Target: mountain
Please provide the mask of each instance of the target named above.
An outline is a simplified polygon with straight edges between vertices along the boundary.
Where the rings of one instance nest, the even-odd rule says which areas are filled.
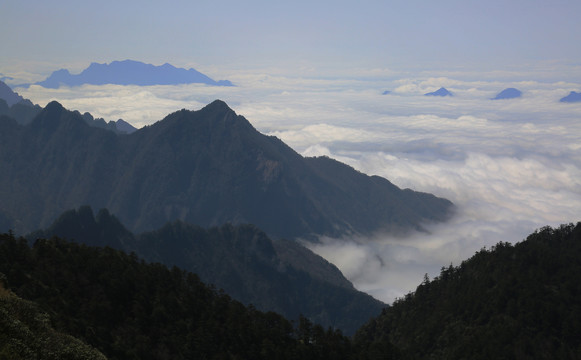
[[[3,99],[9,107],[14,105],[18,103],[23,100],[24,100],[24,98],[16,93],[7,85],[2,81],[0,81],[0,99]]]
[[[16,93],[8,86],[4,82],[0,81],[0,116],[5,115],[14,119],[21,124],[26,124],[32,121],[33,118],[41,111],[41,107],[33,104],[30,100],[24,98]]]
[[[118,134],[128,134],[132,133],[137,130],[137,129],[130,124],[125,121],[121,119],[115,121],[111,121],[107,122],[102,118],[94,118],[90,113],[86,112],[81,116],[83,120],[90,126],[108,130],[112,131]],[[74,112],[78,115],[80,115],[80,112],[76,111]]]
[[[91,247],[66,241],[60,238],[38,239],[31,248],[24,239],[17,239],[11,234],[0,234],[0,278],[3,273],[10,289],[25,301],[24,306],[9,304],[5,316],[0,316],[0,356],[4,359],[102,359],[101,355],[61,334],[69,334],[87,343],[112,360],[131,359],[149,360],[168,359],[176,360],[197,359],[301,359],[352,359],[353,351],[349,340],[337,330],[325,328],[301,317],[294,323],[273,312],[263,313],[251,306],[247,307],[201,282],[197,276],[176,267],[169,268],[159,263],[147,263],[133,254],[128,254],[106,247]],[[43,330],[51,325],[58,332],[52,336]],[[0,294],[0,313],[5,308]],[[32,349],[24,354],[20,349]]]
[[[147,260],[173,266],[195,273],[204,283],[212,284],[225,291],[228,295],[245,304],[252,304],[259,310],[276,312],[290,319],[298,319],[301,314],[310,320],[324,326],[339,329],[350,335],[371,318],[378,315],[386,305],[366,294],[356,290],[337,268],[295,241],[281,240],[273,241],[253,225],[228,225],[207,229],[178,222],[169,223],[155,231],[134,235],[124,228],[120,221],[106,210],[100,210],[95,218],[90,207],[82,207],[77,210],[67,211],[46,230],[38,231],[26,237],[32,242],[39,238],[49,238],[56,236],[92,246],[106,246],[134,253]]]
[[[560,99],[560,102],[567,102],[571,103],[576,102],[581,102],[581,93],[575,92],[576,91],[571,91],[568,95]]]
[[[581,353],[579,338],[581,331],[581,283],[578,276],[581,271],[581,223],[561,226],[555,229],[546,227],[530,235],[526,240],[514,245],[502,242],[489,249],[483,249],[457,267],[443,267],[439,276],[432,281],[426,276],[424,281],[417,289],[384,310],[382,315],[362,327],[355,337],[356,346],[371,352],[386,350],[404,359],[578,359]]]
[[[522,92],[519,90],[515,88],[506,88],[496,95],[492,100],[507,99],[511,99],[518,98],[522,96]]]
[[[328,158],[303,158],[277,138],[260,134],[244,117],[236,115],[223,101],[215,101],[198,111],[182,110],[169,115],[163,120],[124,136],[87,125],[80,114],[66,110],[57,102],[49,103],[29,125],[22,126],[10,121],[0,121],[0,218],[12,219],[12,229],[21,234],[47,226],[64,211],[84,205],[109,209],[132,231],[139,232],[159,228],[168,221],[179,220],[204,227],[218,226],[228,222],[234,224],[251,223],[265,231],[270,237],[291,239],[319,234],[339,236],[349,233],[370,234],[377,231],[421,230],[425,222],[447,220],[453,211],[453,203],[429,194],[400,189],[384,178],[365,175],[344,164]]]
[[[41,112],[42,107],[34,104],[29,100],[23,98],[17,94],[12,92],[12,90],[2,82],[0,82],[0,115],[5,115],[14,119],[18,123],[22,125],[27,125]],[[110,130],[119,134],[128,134],[133,132],[137,129],[130,124],[121,119],[117,120],[116,122],[110,121],[107,123],[104,119],[100,118],[95,119],[90,113],[86,112],[82,115],[82,117],[88,125],[96,127]],[[3,91],[3,87],[7,88],[10,91]],[[17,103],[13,101],[18,100]]]
[[[127,122],[122,119],[118,119],[115,123],[116,127],[117,130],[122,133],[130,134],[136,131],[138,129],[134,127],[134,126]]]
[[[227,80],[216,81],[192,68],[189,69],[177,68],[172,65],[167,63],[159,66],[131,60],[125,60],[123,61],[114,61],[108,64],[91,63],[89,67],[84,70],[79,74],[73,75],[67,69],[62,69],[54,72],[46,79],[34,84],[49,88],[58,88],[63,85],[66,86],[78,86],[86,84],[100,85],[107,84],[148,86],[149,85],[173,85],[199,83],[216,86],[234,86],[231,82]]]
[[[449,91],[443,87],[442,87],[436,91],[423,94],[426,96],[439,96],[443,97],[448,96],[453,96],[453,94]]]

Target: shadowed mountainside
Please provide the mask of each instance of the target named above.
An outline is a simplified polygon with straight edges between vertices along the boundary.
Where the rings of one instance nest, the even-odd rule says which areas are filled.
[[[373,316],[377,316],[386,305],[368,295],[356,290],[336,267],[296,242],[285,240],[272,241],[262,231],[251,225],[228,225],[207,229],[178,222],[169,223],[155,231],[134,235],[124,228],[120,222],[106,210],[99,211],[95,217],[91,209],[86,206],[76,210],[67,211],[46,230],[35,232],[27,236],[32,243],[39,238],[49,238],[56,236],[92,246],[108,246],[128,252],[134,252],[146,260],[180,268],[197,274],[203,282],[214,285],[244,304],[253,304],[259,310],[277,312],[289,319],[298,319],[300,314],[326,327],[337,328],[350,335]]]
[[[139,232],[159,228],[168,221],[179,220],[204,227],[248,223],[253,224],[275,238],[284,237],[289,239],[320,234],[339,236],[349,233],[370,233],[383,230],[420,229],[425,222],[447,220],[453,208],[452,202],[429,194],[399,189],[384,178],[365,175],[348,166],[328,158],[303,158],[277,138],[259,134],[244,117],[236,115],[223,101],[215,101],[198,111],[182,110],[169,115],[163,120],[127,135],[119,135],[86,125],[80,114],[66,110],[57,102],[49,103],[28,126],[21,126],[7,118],[0,118],[0,218],[8,219],[14,231],[22,233],[46,227],[64,211],[84,205],[108,209],[133,231]]]

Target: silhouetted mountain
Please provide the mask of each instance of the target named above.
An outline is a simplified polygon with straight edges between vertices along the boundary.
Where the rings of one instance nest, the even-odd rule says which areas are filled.
[[[449,91],[443,87],[441,87],[441,88],[433,92],[430,92],[423,95],[428,96],[439,96],[443,97],[448,96],[453,96],[453,94]]]
[[[63,69],[53,72],[47,79],[34,84],[49,88],[58,88],[62,85],[69,86],[78,86],[86,84],[100,85],[109,84],[146,86],[151,85],[172,85],[198,83],[217,86],[234,86],[231,82],[227,80],[216,81],[201,73],[192,68],[187,70],[182,68],[177,68],[167,63],[160,66],[153,65],[131,60],[125,60],[123,61],[114,61],[109,64],[105,64],[93,63],[79,74],[76,75],[70,74],[69,70]]]
[[[292,238],[320,234],[339,236],[351,232],[368,234],[380,230],[419,229],[427,221],[443,221],[449,218],[453,204],[429,194],[399,189],[384,178],[365,175],[348,166],[327,158],[303,158],[277,138],[263,135],[256,131],[244,117],[238,116],[222,101],[216,101],[198,111],[181,110],[152,125],[125,136],[118,136],[111,132],[88,126],[80,114],[68,111],[56,102],[49,103],[30,125],[22,126],[9,122],[3,123],[0,135],[0,189],[11,189],[0,193],[0,213],[14,220],[13,229],[19,234],[48,226],[61,212],[87,204],[94,208],[106,208],[113,212],[133,231],[154,230],[169,221],[180,220],[205,227],[216,226],[229,222],[234,224],[251,223],[266,231],[270,236]]]
[[[522,96],[522,92],[519,90],[515,88],[506,88],[496,95],[492,100],[505,99],[511,99],[518,98]]]
[[[335,266],[296,242],[284,240],[272,241],[261,231],[252,225],[224,226],[206,229],[179,222],[169,223],[157,230],[134,236],[113,216],[106,210],[101,210],[95,218],[89,206],[63,213],[47,230],[35,232],[26,237],[32,242],[38,238],[49,238],[53,236],[69,239],[92,246],[108,246],[128,252],[134,252],[146,260],[179,267],[197,274],[203,282],[214,285],[244,304],[252,304],[261,311],[275,311],[290,319],[298,319],[301,314],[323,326],[337,328],[348,334],[352,334],[367,321],[380,313],[385,304],[364,293],[357,291]]]
[[[0,99],[3,99],[9,107],[14,105],[25,99],[23,97],[16,93],[7,85],[2,81],[0,81]]]
[[[568,95],[560,99],[560,102],[581,102],[581,91],[580,93],[573,91],[571,91]]]
[[[581,283],[578,278],[581,271],[581,223],[562,226],[556,229],[546,227],[532,234],[524,241],[515,245],[501,242],[489,250],[483,249],[457,267],[443,267],[440,276],[431,282],[427,277],[417,289],[384,310],[381,316],[364,326],[356,335],[356,345],[372,354],[368,359],[385,358],[387,352],[401,355],[390,358],[418,359],[579,359],[581,349],[579,338],[581,331]]]
[[[43,109],[39,106],[34,104],[29,100],[24,98],[11,90],[7,85],[0,81],[0,115],[6,115],[16,120],[20,124],[29,124],[35,116]]]
[[[119,119],[115,122],[117,130],[122,133],[130,134],[136,131],[138,129],[134,127],[134,126],[127,122],[122,119]]]
[[[29,100],[23,100],[11,106],[8,106],[4,99],[0,99],[0,115],[5,115],[12,118],[16,120],[16,122],[22,125],[25,125],[30,123],[34,117],[38,115],[42,109],[40,106],[32,104]]]
[[[86,112],[81,116],[89,126],[95,127],[112,131],[118,134],[129,134],[137,130],[137,129],[130,124],[121,119],[115,121],[111,121],[107,122],[102,118],[94,118],[90,113]],[[80,112],[76,111],[74,112],[80,115]]]

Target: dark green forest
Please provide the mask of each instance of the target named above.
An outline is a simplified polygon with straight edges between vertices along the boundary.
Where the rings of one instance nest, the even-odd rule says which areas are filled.
[[[360,329],[354,340],[357,345],[369,351],[395,346],[401,353],[401,358],[412,359],[581,359],[581,232],[581,223],[561,226],[555,229],[548,227],[536,231],[525,240],[514,245],[502,241],[490,249],[483,249],[458,266],[443,267],[439,276],[431,281],[426,277],[424,281],[415,291],[396,301],[378,317]]]
[[[0,270],[5,276],[8,288],[21,298],[35,303],[50,316],[52,326],[56,331],[71,335],[94,347],[111,359],[347,359],[352,353],[350,341],[338,331],[321,327],[302,317],[295,324],[272,312],[264,313],[233,300],[226,294],[201,282],[197,276],[174,267],[170,268],[158,263],[147,263],[133,255],[109,248],[91,247],[56,238],[37,240],[31,248],[24,238],[17,239],[11,234],[2,234],[0,238]],[[7,333],[0,339],[4,341],[12,335]],[[0,349],[8,348],[5,342]]]

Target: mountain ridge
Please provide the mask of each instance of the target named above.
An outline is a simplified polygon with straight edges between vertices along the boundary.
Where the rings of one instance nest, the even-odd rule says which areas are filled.
[[[174,85],[198,83],[215,86],[234,86],[229,80],[222,80],[216,81],[192,68],[188,69],[174,67],[173,65],[166,63],[164,65],[158,66],[128,59],[121,61],[113,61],[109,64],[105,63],[102,64],[93,62],[79,74],[72,74],[66,69],[62,69],[55,71],[43,81],[33,83],[47,88],[58,88],[62,85],[69,86],[78,86],[86,84],[97,85],[111,84],[122,85],[136,85],[140,86],[163,85]]]
[[[26,236],[31,244],[38,239],[48,239],[54,236],[90,246],[109,247],[135,254],[149,262],[159,262],[170,267],[175,266],[196,274],[203,282],[224,290],[231,297],[247,305],[251,304],[261,311],[274,311],[290,319],[296,319],[301,315],[326,327],[338,328],[347,334],[352,334],[371,317],[377,316],[386,305],[364,293],[357,291],[335,266],[296,242],[284,240],[272,241],[264,232],[252,225],[225,225],[206,229],[179,221],[167,223],[158,229],[134,235],[125,228],[119,220],[105,209],[101,209],[95,217],[91,208],[87,206],[65,212],[48,228],[34,232]]]
[[[216,101],[197,111],[180,110],[151,125],[121,137],[111,132],[87,126],[80,114],[68,111],[56,102],[51,103],[28,125],[14,128],[5,143],[0,144],[0,161],[13,168],[11,177],[6,170],[0,174],[0,184],[21,191],[0,193],[0,213],[19,222],[13,230],[25,232],[48,226],[61,212],[84,205],[110,209],[133,231],[139,232],[160,227],[167,221],[180,220],[205,227],[218,226],[227,223],[253,223],[272,237],[291,239],[316,235],[340,236],[349,233],[370,233],[396,227],[406,229],[421,229],[423,222],[447,221],[453,210],[453,203],[429,194],[401,190],[385,179],[365,175],[344,164],[323,158],[316,159],[304,158],[277,138],[261,134],[242,116],[238,115],[222,101]]]

